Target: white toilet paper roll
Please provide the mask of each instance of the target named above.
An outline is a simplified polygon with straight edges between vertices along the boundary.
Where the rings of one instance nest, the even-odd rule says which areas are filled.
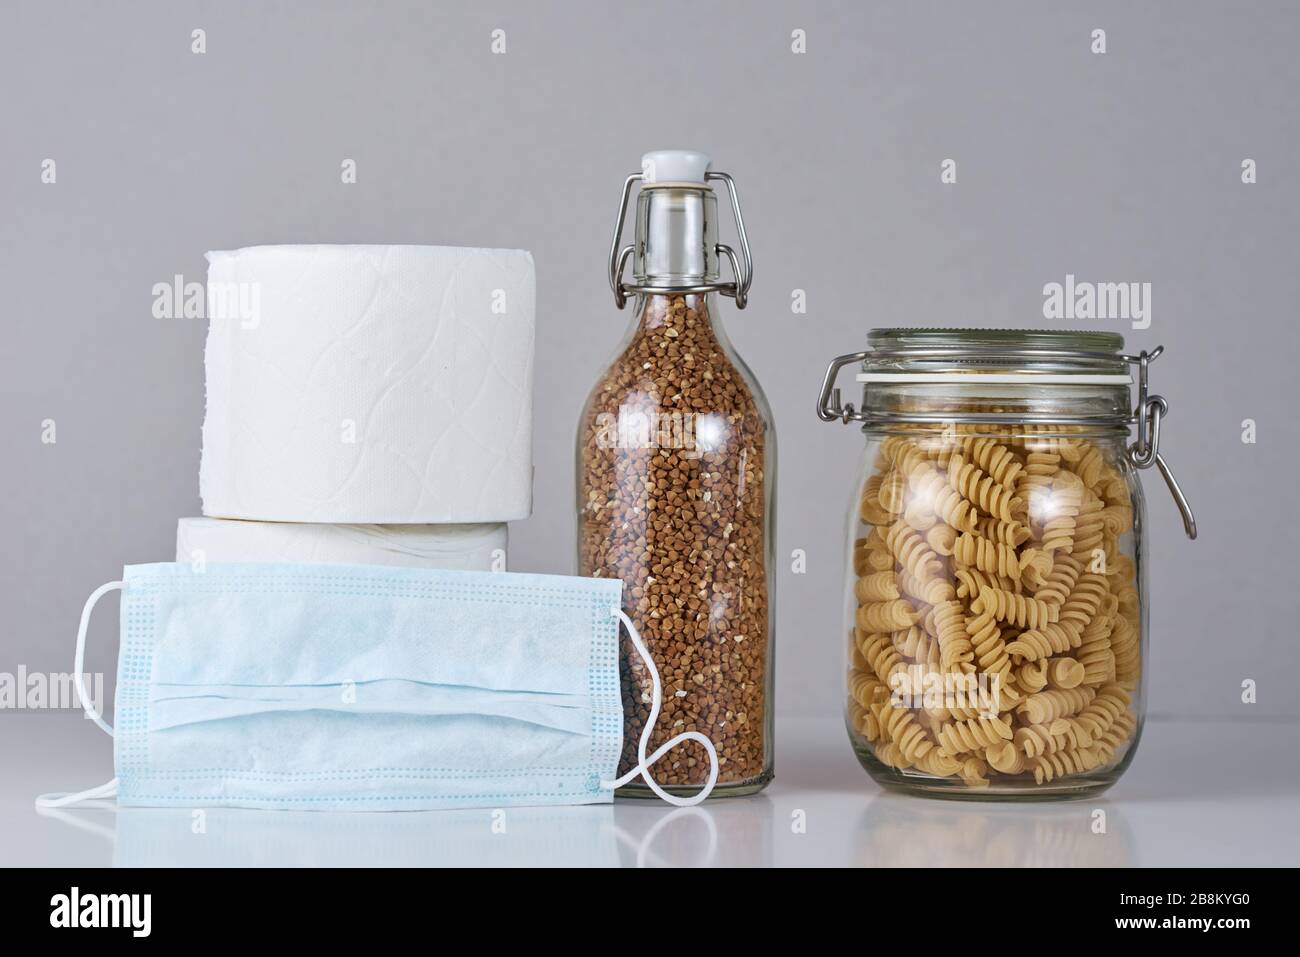
[[[497,571],[506,570],[507,526],[502,523],[462,525],[346,525],[280,523],[191,517],[178,521],[176,555],[177,562],[292,562],[390,565],[463,570]]]
[[[534,271],[530,252],[440,246],[260,246],[208,254],[207,406],[199,487],[205,516],[276,521],[344,523],[473,523],[517,520],[531,513]]]

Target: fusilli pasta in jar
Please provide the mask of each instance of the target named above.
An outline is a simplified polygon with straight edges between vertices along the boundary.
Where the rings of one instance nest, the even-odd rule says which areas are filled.
[[[1101,791],[1116,780],[1133,757],[1142,726],[1147,625],[1142,534],[1144,506],[1137,470],[1158,463],[1195,538],[1194,519],[1155,445],[1167,402],[1147,393],[1147,366],[1160,351],[1124,356],[1122,338],[1114,334],[993,330],[878,330],[869,337],[870,350],[834,360],[823,385],[818,414],[825,420],[862,421],[867,445],[850,512],[844,630],[847,645],[846,718],[850,740],[863,766],[879,783],[913,792],[982,798],[1071,796]],[[840,404],[834,378],[841,366],[861,361],[862,411]],[[1140,370],[1136,413],[1130,394],[1133,364]]]

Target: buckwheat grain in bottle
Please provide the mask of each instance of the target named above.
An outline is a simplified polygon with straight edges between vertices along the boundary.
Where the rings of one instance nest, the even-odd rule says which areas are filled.
[[[716,234],[717,202],[711,183],[731,180],[707,170],[708,157],[674,151],[646,154],[637,206],[635,247],[611,257],[611,278],[620,307],[627,293],[635,297],[635,319],[615,359],[593,388],[580,419],[577,442],[579,574],[623,579],[625,610],[638,628],[661,674],[664,706],[651,735],[650,752],[675,734],[696,729],[714,741],[721,765],[715,795],[753,793],[772,777],[772,557],[775,439],[770,411],[760,388],[725,336],[718,317],[718,293],[733,296],[742,307],[749,282],[748,249],[740,219],[741,255],[734,255],[736,282],[719,280]],[[625,737],[620,774],[637,764],[637,744],[652,705],[647,671],[626,638],[621,668]],[[686,741],[654,766],[653,776],[670,791],[691,794],[706,780],[710,766],[702,746]],[[634,284],[615,272],[629,255],[633,260]],[[641,794],[645,785],[633,783],[626,791]]]

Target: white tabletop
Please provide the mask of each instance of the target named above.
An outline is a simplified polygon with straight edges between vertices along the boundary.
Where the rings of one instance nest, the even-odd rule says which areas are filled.
[[[856,764],[838,720],[788,718],[778,723],[776,781],[760,796],[707,802],[702,808],[674,810],[656,802],[622,799],[613,806],[468,811],[340,814],[227,810],[100,809],[37,813],[31,800],[38,791],[88,787],[111,777],[111,747],[92,725],[71,715],[9,713],[0,728],[0,866],[372,865],[775,866],[1300,865],[1300,769],[1295,742],[1300,722],[1151,719],[1135,761],[1123,779],[1102,798],[1068,803],[1024,804],[959,803],[893,795],[881,791]],[[1105,810],[1105,833],[1095,833],[1098,808]]]

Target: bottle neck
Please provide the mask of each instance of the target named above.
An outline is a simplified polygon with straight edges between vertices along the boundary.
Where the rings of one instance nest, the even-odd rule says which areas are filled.
[[[638,284],[659,289],[681,289],[685,291],[704,291],[699,287],[716,286],[719,277],[717,235],[717,201],[712,189],[704,186],[678,185],[658,185],[645,188],[638,194],[635,233],[633,272]]]

